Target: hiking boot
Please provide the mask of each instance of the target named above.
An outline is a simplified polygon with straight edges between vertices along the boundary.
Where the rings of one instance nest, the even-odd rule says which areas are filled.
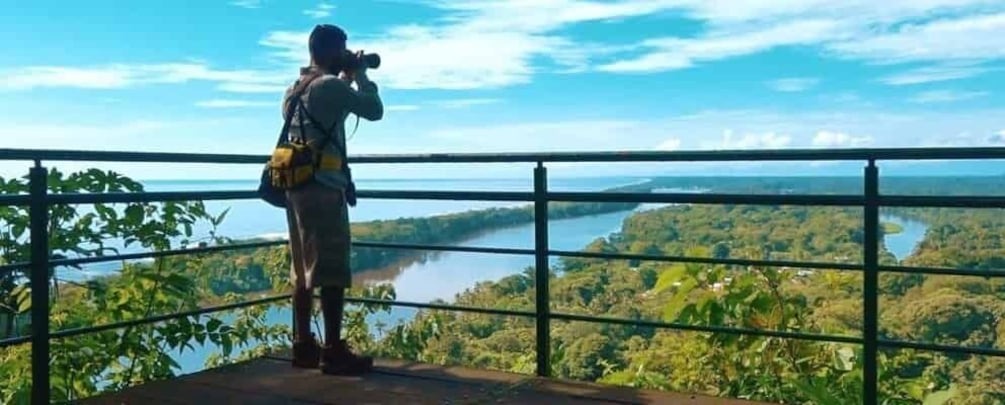
[[[373,364],[373,358],[368,356],[360,356],[352,353],[346,341],[347,340],[340,340],[332,346],[325,347],[322,352],[320,365],[322,373],[332,375],[359,375],[364,374],[372,370]]]
[[[300,368],[318,368],[319,366],[321,354],[321,348],[312,332],[310,340],[304,341],[295,341],[293,344],[293,366]]]

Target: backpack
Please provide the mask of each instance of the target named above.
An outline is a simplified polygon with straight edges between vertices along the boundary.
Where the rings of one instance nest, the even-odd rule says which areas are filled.
[[[319,75],[313,75],[301,84],[303,79],[297,80],[294,93],[287,101],[286,117],[275,148],[262,173],[258,193],[261,198],[271,205],[280,208],[286,208],[286,191],[296,189],[314,180],[314,175],[326,161],[321,151],[329,142],[337,126],[337,120],[329,129],[322,128],[318,122],[303,105],[301,98],[306,89]],[[324,134],[319,150],[315,150],[308,145],[306,139],[291,141],[288,135],[294,110],[299,110],[298,118],[301,131],[304,131],[304,116],[306,115],[314,127]],[[348,181],[346,200],[349,206],[356,206],[355,186],[348,165],[344,146],[334,145],[339,154],[336,164],[346,174]]]

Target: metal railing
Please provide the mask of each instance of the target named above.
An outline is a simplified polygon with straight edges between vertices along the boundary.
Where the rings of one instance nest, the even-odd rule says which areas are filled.
[[[393,191],[359,190],[359,199],[524,201],[534,203],[535,249],[522,249],[365,242],[353,242],[356,247],[511,254],[535,256],[535,311],[502,310],[440,304],[349,298],[349,302],[536,318],[536,373],[542,377],[550,374],[550,320],[594,322],[680,330],[859,344],[864,345],[863,392],[867,405],[877,403],[877,360],[879,347],[1004,356],[1005,349],[968,347],[880,339],[878,331],[878,277],[880,272],[997,277],[1005,277],[1005,270],[974,270],[934,267],[883,266],[879,264],[879,207],[940,207],[1005,208],[1004,196],[920,196],[882,195],[879,191],[879,160],[972,160],[1005,159],[1005,148],[904,148],[894,149],[791,150],[663,152],[380,155],[354,156],[349,161],[356,164],[451,163],[535,163],[533,192],[457,191]],[[549,260],[551,256],[628,260],[825,269],[863,272],[863,335],[848,336],[663,322],[551,312],[549,288]],[[864,238],[862,264],[659,256],[636,254],[552,250],[548,238],[548,204],[552,202],[605,202],[839,206],[864,208]],[[0,195],[0,205],[29,205],[31,262],[0,266],[0,273],[29,268],[32,287],[31,335],[0,341],[0,347],[31,342],[32,351],[32,403],[49,403],[49,340],[286,300],[289,294],[120,323],[57,331],[49,330],[49,270],[57,266],[278,246],[286,241],[259,242],[167,251],[55,260],[49,258],[48,209],[53,204],[127,203],[190,200],[258,199],[256,192],[248,190],[227,191],[78,194],[47,194],[45,161],[201,163],[226,164],[264,164],[268,156],[244,155],[0,149],[0,160],[34,161],[29,177],[30,193],[26,195]],[[864,161],[863,193],[859,195],[770,195],[595,192],[549,192],[546,162],[739,162],[743,161]]]

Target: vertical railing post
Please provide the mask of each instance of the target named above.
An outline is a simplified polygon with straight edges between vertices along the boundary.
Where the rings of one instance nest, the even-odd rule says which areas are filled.
[[[29,174],[30,205],[29,209],[30,231],[30,261],[31,303],[32,397],[32,404],[48,404],[50,400],[49,361],[49,340],[50,336],[49,319],[49,281],[50,281],[48,216],[47,187],[47,171],[37,159]]]
[[[878,302],[878,262],[880,229],[879,224],[879,179],[878,170],[874,159],[870,159],[865,171],[864,191],[865,195],[864,216],[864,250],[863,254],[864,268],[863,291],[864,329],[863,327],[864,351],[863,389],[865,405],[874,405],[878,403]]]
[[[536,331],[537,376],[545,377],[550,376],[550,321],[549,262],[547,181],[547,171],[542,162],[538,162],[534,172],[535,250]]]

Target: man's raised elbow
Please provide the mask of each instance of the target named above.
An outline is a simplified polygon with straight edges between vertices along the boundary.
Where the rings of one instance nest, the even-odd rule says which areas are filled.
[[[378,121],[382,119],[384,114],[384,110],[382,106],[378,105],[374,110],[367,112],[369,113],[362,118],[372,121]]]

